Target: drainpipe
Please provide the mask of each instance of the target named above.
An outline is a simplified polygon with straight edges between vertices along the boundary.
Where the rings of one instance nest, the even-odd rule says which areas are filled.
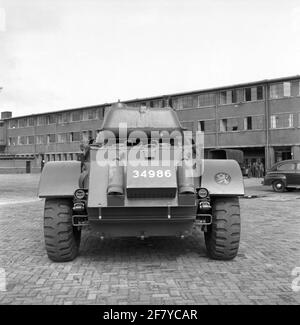
[[[218,112],[217,114],[218,106],[218,101],[219,95],[218,90],[215,95],[215,113],[216,129],[216,148],[220,147],[219,146],[219,134],[218,127],[219,129],[218,116]]]
[[[267,82],[264,87],[265,99],[265,137],[266,141],[265,142],[266,147],[265,154],[266,152],[265,163],[265,169],[269,169],[271,167],[269,147],[269,123],[270,119],[269,112],[269,86]]]

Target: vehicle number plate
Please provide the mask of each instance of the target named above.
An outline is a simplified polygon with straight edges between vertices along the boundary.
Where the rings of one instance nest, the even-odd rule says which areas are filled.
[[[146,170],[147,169],[141,170],[136,170],[136,169],[132,171],[133,175],[133,178],[141,178],[139,177],[147,178],[170,178],[172,175],[171,170],[167,169],[168,170],[157,169],[159,170],[150,170],[152,169]]]

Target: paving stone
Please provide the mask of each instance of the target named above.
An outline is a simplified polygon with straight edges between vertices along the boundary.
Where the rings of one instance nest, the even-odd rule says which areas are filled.
[[[300,191],[278,194],[260,185],[257,179],[245,179],[247,194],[256,194],[260,197],[253,199],[240,199],[242,218],[242,233],[239,253],[235,260],[227,262],[210,260],[206,254],[203,233],[195,232],[184,240],[173,238],[152,238],[141,241],[137,239],[108,239],[104,241],[89,235],[88,231],[83,231],[80,255],[75,261],[67,263],[53,263],[48,259],[44,247],[43,228],[43,201],[35,198],[39,175],[0,175],[0,268],[6,269],[7,291],[0,293],[0,304],[151,304],[292,304],[296,305],[300,303],[300,292],[294,292],[291,288],[293,278],[291,272],[296,267],[300,267]]]

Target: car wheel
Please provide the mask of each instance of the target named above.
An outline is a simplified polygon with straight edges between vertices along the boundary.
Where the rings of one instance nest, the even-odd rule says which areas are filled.
[[[80,243],[81,231],[72,225],[72,201],[67,199],[59,198],[51,199],[47,198],[45,202],[44,215],[44,233],[46,250],[49,258],[53,261],[58,262],[62,262],[71,261],[77,257]]]
[[[274,181],[272,184],[273,190],[276,192],[284,192],[285,190],[285,185],[283,181],[279,180],[278,181]]]
[[[218,197],[220,198],[215,198],[212,204],[213,214],[213,221],[204,234],[205,236],[205,242],[208,254],[212,259],[221,260],[232,260],[237,254],[239,247],[241,225],[240,216],[240,210],[239,199],[236,197]]]

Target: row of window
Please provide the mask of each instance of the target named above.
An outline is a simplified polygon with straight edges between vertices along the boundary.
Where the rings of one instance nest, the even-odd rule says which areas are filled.
[[[260,85],[261,86],[248,87],[223,91],[218,93],[218,104],[221,105],[231,104],[235,104],[243,102],[248,102],[262,100],[265,98],[264,87]],[[195,95],[191,95],[182,97],[174,98],[172,102],[174,109],[181,109],[194,108],[208,106],[216,106],[216,93],[204,93],[206,94]],[[289,81],[287,82],[276,83],[270,85],[269,96],[270,99],[277,99],[287,97],[296,96],[300,95],[300,81],[295,81],[291,82]]]
[[[86,110],[78,110],[71,112],[55,113],[47,115],[41,115],[36,117],[38,118],[32,117],[26,117],[18,119],[14,119],[9,121],[9,128],[16,128],[29,127],[37,125],[38,126],[54,124],[59,123],[57,124],[62,124],[71,122],[75,122],[87,120],[94,120],[99,118],[102,119],[103,117],[103,108],[100,112],[98,109],[90,109]]]
[[[80,156],[80,153],[58,153],[54,154],[46,154],[42,155],[41,159],[45,160],[45,162],[52,161],[60,161],[75,160],[79,160]]]
[[[239,118],[226,118],[219,120],[219,132],[225,132],[255,130],[259,130],[264,129],[264,116],[261,115],[257,116],[252,116],[244,117],[242,123],[241,123]],[[287,128],[292,128],[294,125],[294,117],[292,113],[283,113],[279,114],[270,116],[270,129]],[[216,132],[216,120],[203,120],[198,121],[197,130],[208,133],[211,132]],[[182,126],[188,129],[192,130],[194,122],[190,121],[191,122],[181,122]],[[299,115],[299,128],[300,126],[300,113]]]
[[[138,107],[144,105],[152,108],[156,108],[171,105],[175,110],[212,106],[216,106],[216,99],[218,99],[218,105],[235,104],[243,102],[248,102],[262,100],[265,98],[264,87],[260,85],[258,86],[241,88],[221,91],[217,94],[212,92],[195,95],[190,95],[177,97],[166,99],[159,99],[146,102],[140,102],[130,103],[129,105]],[[9,128],[17,128],[28,127],[37,125],[62,124],[72,122],[76,122],[85,120],[102,119],[104,115],[104,108],[99,109],[93,108],[94,109],[79,110],[68,112],[56,113],[34,117],[28,117],[17,119],[9,120]],[[269,94],[269,99],[275,99],[294,96],[300,96],[300,80],[295,81],[291,81],[276,83],[270,85]]]
[[[33,135],[27,136],[9,137],[9,145],[25,145],[42,144],[65,143],[81,141],[86,142],[93,138],[93,135],[97,136],[99,129],[95,133],[91,130],[86,131],[52,134],[37,135],[34,137]],[[239,118],[225,118],[219,120],[219,132],[228,132],[246,130],[259,130],[264,129],[264,115],[258,115],[256,116],[250,116],[244,117],[241,124]],[[294,115],[291,113],[282,113],[270,116],[270,129],[286,128],[290,128],[294,127]],[[198,121],[197,130],[204,132],[216,132],[216,120],[200,120]],[[185,121],[180,124],[189,130],[193,130],[194,121]],[[299,112],[298,125],[300,128],[300,114]]]
[[[265,98],[264,89],[265,88],[261,85],[258,86],[241,88],[221,91],[217,94],[212,92],[196,95],[190,95],[181,97],[173,98],[172,101],[172,107],[175,109],[182,109],[195,108],[209,106],[215,106],[217,100],[218,105],[235,104],[243,102],[248,102],[262,100]],[[269,94],[269,99],[277,99],[287,97],[296,96],[300,96],[300,81],[298,80],[296,81],[292,81],[276,83],[270,85]]]
[[[33,135],[27,136],[25,136],[9,137],[9,145],[21,145],[46,144],[63,143],[76,142],[81,141],[86,142],[93,138],[93,130],[88,130],[90,131],[74,132],[65,133],[51,134],[37,135],[34,137]],[[95,136],[96,136],[99,131],[97,129]]]

